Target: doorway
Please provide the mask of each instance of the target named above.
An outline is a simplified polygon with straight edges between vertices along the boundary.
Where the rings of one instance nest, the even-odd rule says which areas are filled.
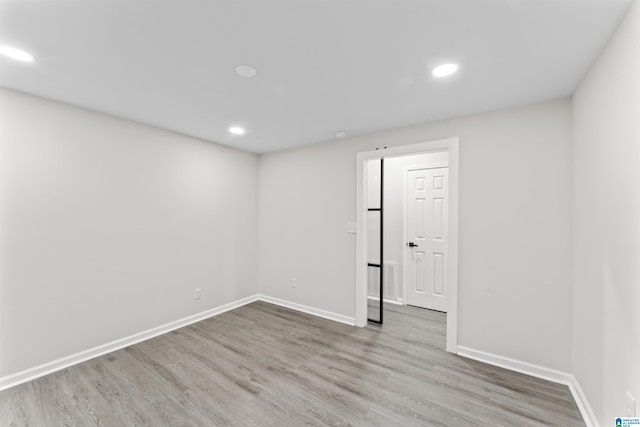
[[[458,138],[448,139],[358,153],[357,162],[356,307],[356,324],[363,327],[367,321],[367,310],[372,288],[371,258],[380,255],[373,252],[370,237],[372,226],[368,211],[368,196],[377,190],[369,188],[370,173],[369,165],[380,164],[379,159],[385,159],[385,170],[389,171],[395,162],[404,166],[403,174],[387,175],[386,180],[399,180],[399,184],[404,186],[403,191],[388,192],[388,198],[396,197],[384,205],[389,207],[386,217],[400,216],[406,217],[411,210],[406,206],[412,201],[409,193],[413,192],[413,213],[413,225],[403,226],[401,232],[395,229],[396,235],[385,235],[399,241],[384,251],[390,254],[379,260],[385,272],[380,277],[387,282],[380,293],[374,296],[386,302],[416,305],[447,312],[447,351],[456,352],[457,340],[457,221]],[[426,215],[419,215],[429,209],[429,225],[425,221]],[[433,302],[418,298],[425,295],[431,295]],[[411,160],[406,156],[421,155]],[[416,268],[421,262],[424,269]],[[378,289],[376,282],[372,287]],[[428,266],[423,262],[429,260]]]

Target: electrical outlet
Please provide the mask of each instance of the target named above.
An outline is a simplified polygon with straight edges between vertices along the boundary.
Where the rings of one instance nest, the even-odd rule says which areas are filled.
[[[201,298],[201,288],[196,288],[195,291],[195,299],[197,300]]]
[[[636,402],[633,396],[628,392],[626,394],[627,399],[626,406],[626,416],[629,417],[636,417]]]
[[[291,280],[291,284],[292,288],[297,288],[297,280],[294,276]]]

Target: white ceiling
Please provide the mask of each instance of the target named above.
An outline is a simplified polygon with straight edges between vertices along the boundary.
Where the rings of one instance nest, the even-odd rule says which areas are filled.
[[[250,151],[260,153],[335,139],[336,131],[345,131],[351,136],[570,96],[611,35],[632,0],[125,0],[0,0],[0,43],[23,48],[36,56],[37,62],[27,64],[0,57],[0,85]],[[431,67],[444,62],[458,62],[461,70],[454,76],[439,81],[430,75]],[[250,64],[259,71],[253,79],[240,78],[234,71],[238,64]],[[247,134],[238,137],[227,132],[230,125],[246,126]]]

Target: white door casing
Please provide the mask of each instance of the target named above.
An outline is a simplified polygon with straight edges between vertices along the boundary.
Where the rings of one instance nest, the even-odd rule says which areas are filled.
[[[428,168],[412,169],[407,171],[406,224],[407,245],[405,249],[405,268],[407,280],[407,303],[414,306],[447,312],[447,287],[449,254],[448,247],[448,168],[444,167]]]

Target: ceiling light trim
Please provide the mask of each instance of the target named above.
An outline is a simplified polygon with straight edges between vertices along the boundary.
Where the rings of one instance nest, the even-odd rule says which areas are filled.
[[[439,78],[446,77],[456,73],[459,69],[459,65],[455,63],[447,63],[439,65],[432,70],[432,76]]]
[[[239,126],[232,126],[230,127],[229,128],[229,132],[235,135],[244,135],[246,132],[247,131],[243,128]]]
[[[0,54],[4,56],[18,61],[25,62],[34,62],[35,60],[34,56],[28,52],[18,48],[12,46],[6,45],[0,45]]]
[[[240,76],[246,78],[252,78],[256,76],[257,74],[257,70],[253,67],[249,65],[243,64],[236,66],[236,73]]]

